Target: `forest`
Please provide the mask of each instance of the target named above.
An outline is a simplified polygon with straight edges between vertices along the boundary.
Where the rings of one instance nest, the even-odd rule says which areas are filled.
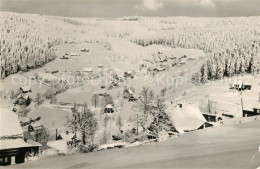
[[[209,80],[233,76],[238,74],[251,73],[256,69],[257,65],[260,42],[259,35],[260,17],[215,18],[168,17],[164,18],[128,17],[113,19],[91,18],[70,18],[45,16],[26,14],[20,14],[5,12],[1,12],[0,19],[0,28],[1,36],[0,40],[1,78],[4,79],[9,75],[22,71],[27,71],[42,66],[56,58],[55,53],[55,45],[62,43],[77,43],[88,42],[93,43],[109,44],[109,38],[120,38],[145,47],[150,45],[157,44],[175,47],[194,49],[201,49],[206,53],[207,58],[198,73],[194,74],[193,79],[197,82],[205,83]]]

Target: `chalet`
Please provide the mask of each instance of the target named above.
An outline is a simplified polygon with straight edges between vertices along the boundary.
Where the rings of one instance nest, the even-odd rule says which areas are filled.
[[[81,134],[79,132],[73,133],[74,132],[70,132],[67,130],[62,132],[56,137],[56,140],[65,140],[67,143],[67,145],[72,145],[73,141],[75,141],[79,142],[80,140],[81,139],[77,139],[81,137]]]
[[[235,80],[234,82],[233,80],[232,87],[230,88],[235,89],[240,91],[241,89],[242,91],[243,86],[243,82],[240,80]]]
[[[114,112],[114,108],[113,105],[109,104],[105,107],[104,112],[105,113],[113,113]]]
[[[44,129],[43,125],[37,122],[33,123],[31,123],[28,127],[28,131],[33,132],[35,132],[40,131]]]
[[[204,114],[202,114],[207,121],[208,122],[216,122],[224,119],[220,116],[216,114],[202,113]]]
[[[61,59],[70,59],[66,56],[62,56],[62,57],[59,58]]]
[[[89,49],[85,48],[83,48],[82,47],[81,52],[89,52]]]
[[[27,140],[27,144],[24,140],[23,131],[20,125],[17,115],[9,110],[1,108],[0,113],[0,143],[0,166],[4,166],[14,164],[24,163],[25,161],[25,153],[33,151],[38,152],[39,148],[41,145],[37,143],[38,144],[31,144],[32,142]]]
[[[132,95],[130,96],[128,101],[137,101],[138,99],[138,98]]]
[[[27,106],[31,103],[31,99],[28,95],[24,94],[22,94],[18,95],[18,96],[14,103],[16,106],[16,104],[22,106]]]
[[[182,105],[182,109],[180,106],[171,104],[167,107],[166,112],[168,113],[169,117],[172,121],[174,125],[174,126],[179,133],[182,133],[196,130],[206,128],[204,127],[209,127],[213,126],[212,124],[206,121],[206,120],[200,111],[198,107],[188,104]]]
[[[19,89],[21,93],[27,93],[32,92],[31,88],[28,86],[23,86],[25,87],[20,87],[20,89]]]
[[[98,68],[103,69],[104,68],[103,64],[98,64]]]
[[[92,73],[93,71],[93,69],[91,68],[83,68],[83,72]]]
[[[129,78],[134,78],[134,76],[133,76],[131,71],[128,71],[124,73],[124,77],[126,78],[131,77]]]
[[[160,67],[156,68],[153,69],[154,72],[158,72],[165,71],[167,69]]]
[[[240,80],[234,80],[231,86],[231,89],[235,89],[239,91],[244,90],[251,90],[251,86],[252,87],[250,83],[245,83]]]
[[[78,56],[78,54],[76,53],[72,53],[69,55],[74,56]]]
[[[254,105],[252,109],[254,110],[243,110],[243,117],[255,116],[260,115],[260,102],[258,102],[258,103]]]
[[[127,99],[128,98],[131,96],[133,96],[134,93],[133,90],[132,90],[129,88],[125,88],[123,92],[123,98]]]

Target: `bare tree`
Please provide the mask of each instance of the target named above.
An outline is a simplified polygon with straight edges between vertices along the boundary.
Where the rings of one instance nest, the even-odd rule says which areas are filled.
[[[146,87],[143,87],[143,88],[140,94],[140,97],[136,103],[137,103],[137,110],[138,108],[139,112],[141,112],[143,117],[141,118],[143,119],[142,123],[145,123],[147,119],[147,115],[151,109],[152,104],[154,99],[154,91],[148,89],[150,88]]]
[[[106,114],[104,118],[104,122],[103,120],[105,128],[107,127],[108,121],[110,119],[108,115]]]
[[[119,115],[117,119],[116,124],[119,128],[119,132],[120,131],[122,126],[123,126],[123,120],[121,116]]]
[[[96,108],[99,103],[99,98],[98,94],[94,94],[91,99],[91,101],[92,105]]]
[[[37,93],[35,99],[35,101],[37,105],[38,107],[43,101],[42,97],[40,93]]]
[[[207,113],[211,114],[215,114],[216,112],[216,108],[215,103],[214,101],[210,99],[209,95],[206,95],[205,98],[203,98],[200,102],[199,107],[201,111]]]
[[[97,130],[97,121],[93,113],[89,110],[87,105],[86,103],[81,107],[82,109],[80,112],[77,104],[75,102],[72,110],[73,117],[70,119],[68,119],[68,125],[74,132],[78,131],[81,133],[82,139],[83,144],[86,145],[86,139],[91,139],[91,143],[93,144],[95,134]]]

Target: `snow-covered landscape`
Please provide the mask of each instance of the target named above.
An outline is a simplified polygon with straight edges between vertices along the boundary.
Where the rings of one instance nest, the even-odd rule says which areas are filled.
[[[20,13],[8,11],[0,11],[0,65],[1,69],[0,92],[0,165],[12,168],[256,168],[260,167],[260,82],[259,78],[260,68],[260,16],[235,17],[189,17],[183,16],[173,17],[121,16],[116,18],[96,17],[70,17]],[[146,0],[150,3],[164,3],[159,0]]]

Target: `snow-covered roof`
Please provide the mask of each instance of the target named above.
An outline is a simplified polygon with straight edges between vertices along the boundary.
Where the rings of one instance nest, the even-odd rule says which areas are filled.
[[[22,128],[20,125],[20,123],[18,117],[15,113],[10,110],[5,108],[1,108],[0,111],[0,150],[7,149],[25,147],[34,147],[34,145],[29,144],[24,141],[23,132]]]
[[[69,152],[67,144],[67,141],[65,140],[54,140],[56,141],[51,141],[47,142],[47,146],[51,147],[65,154],[68,154]]]
[[[44,80],[53,80],[58,79],[58,77],[52,74],[48,73],[39,73],[39,77],[43,79]]]
[[[38,122],[35,122],[30,125],[35,129],[40,128],[42,128],[42,124]]]
[[[28,144],[41,147],[43,145],[38,142],[34,141],[30,139],[28,139],[27,142]]]
[[[25,99],[29,99],[29,95],[23,94],[19,94],[17,97],[17,99],[21,97],[23,97]]]
[[[71,53],[71,56],[77,56],[77,53]]]
[[[92,72],[94,70],[91,68],[83,68],[83,71],[86,72]]]
[[[21,89],[25,92],[27,92],[31,90],[32,89],[28,86],[24,86],[19,88]]]
[[[259,102],[253,106],[253,109],[260,109],[260,102]]]
[[[173,105],[169,105],[166,110],[176,129],[179,133],[183,133],[184,131],[188,131],[195,130],[202,126],[206,121],[206,120],[203,116],[198,107],[189,104],[185,104],[181,109],[179,106]]]
[[[113,105],[109,104],[104,108],[113,108]]]
[[[240,80],[234,80],[232,86],[232,87],[236,87],[234,86],[237,85],[241,88],[243,84],[244,83]]]

